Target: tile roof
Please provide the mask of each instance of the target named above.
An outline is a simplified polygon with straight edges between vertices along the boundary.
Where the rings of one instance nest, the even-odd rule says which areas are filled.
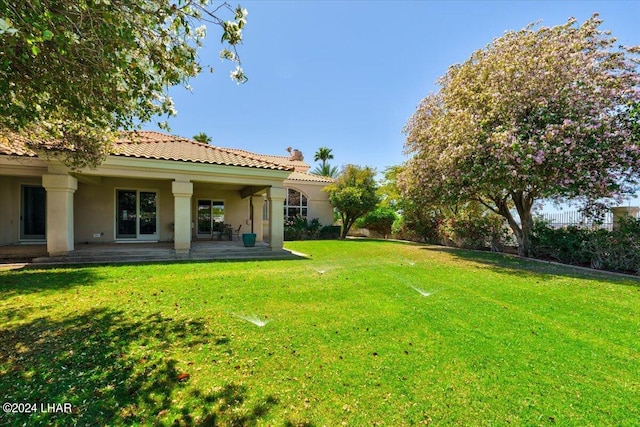
[[[236,150],[214,146],[189,139],[153,131],[131,131],[123,132],[121,137],[115,143],[113,155],[119,156],[178,161],[235,166],[288,171],[293,170],[293,166],[273,161],[267,156],[263,156],[241,150]]]
[[[22,156],[35,157],[36,153],[29,149],[26,145],[26,141],[20,138],[17,138],[11,142],[7,141],[3,141],[0,137],[0,155],[11,155]]]
[[[269,169],[273,170],[292,171],[288,178],[289,180],[324,183],[332,183],[333,179],[326,177],[308,173],[310,166],[302,160],[292,160],[287,156],[279,156],[259,154],[240,149],[218,147],[181,137],[154,131],[124,131],[114,145],[114,151],[112,155],[126,157],[181,161],[188,162]],[[16,138],[12,143],[0,139],[0,155],[11,155],[37,157],[36,153],[26,147],[26,140]]]
[[[249,155],[258,156],[272,162],[284,165],[293,167],[296,171],[307,172],[310,168],[309,164],[301,160],[293,160],[288,156],[281,156],[260,154],[252,153],[245,150],[240,149],[230,148],[229,150],[236,152],[240,154],[245,154]]]
[[[298,181],[317,182],[329,184],[335,182],[332,178],[324,176],[317,175],[309,173],[303,172],[293,171],[287,179],[292,180]]]

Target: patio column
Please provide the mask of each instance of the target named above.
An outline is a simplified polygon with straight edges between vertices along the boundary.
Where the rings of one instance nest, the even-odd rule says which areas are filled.
[[[191,242],[191,197],[193,193],[193,183],[188,181],[184,182],[174,181],[172,184],[172,190],[174,197],[174,248],[176,253],[180,254],[189,253]]]
[[[77,179],[69,175],[55,174],[44,174],[42,177],[42,184],[46,191],[47,196],[46,201],[46,225],[47,251],[50,256],[58,256],[67,255],[70,251],[74,250],[74,214],[73,216],[74,205],[73,198],[78,186]]]
[[[286,189],[279,187],[272,187],[268,189],[267,195],[269,202],[269,223],[270,239],[269,246],[273,249],[283,249],[284,231],[284,203],[286,196]]]
[[[256,236],[256,241],[263,242],[263,223],[262,223],[264,203],[264,196],[252,196],[251,203],[252,201],[253,211],[251,217],[253,220],[253,229]]]

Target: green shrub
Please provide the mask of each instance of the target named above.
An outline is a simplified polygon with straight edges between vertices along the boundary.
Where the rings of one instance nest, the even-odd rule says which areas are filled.
[[[319,234],[318,238],[321,239],[325,240],[332,239],[339,239],[340,237],[341,230],[341,226],[327,225],[329,226],[324,226],[319,230]]]
[[[313,240],[322,238],[326,239],[333,238],[328,236],[332,235],[329,230],[335,230],[334,226],[323,227],[318,218],[315,218],[309,221],[304,217],[298,215],[293,220],[285,221],[284,234],[284,241],[305,240]],[[337,226],[338,234],[335,238],[339,238],[340,228]]]
[[[382,235],[386,239],[391,234],[393,225],[397,218],[396,214],[392,209],[386,208],[377,208],[377,209],[368,213],[363,217],[357,220],[355,224],[357,228],[365,228],[371,231],[375,231]]]
[[[503,219],[497,215],[492,213],[480,213],[473,211],[465,211],[448,217],[439,223],[438,228],[438,233],[444,244],[450,246],[475,249],[484,249],[489,248],[495,251],[501,251],[503,248],[508,235]]]
[[[585,250],[590,256],[590,264],[592,268],[614,271],[632,273],[636,274],[640,273],[640,220],[630,217],[624,217],[620,219],[618,230],[613,231],[599,230],[591,235],[590,239],[585,242]]]
[[[435,210],[422,212],[417,210],[405,210],[400,218],[396,222],[393,227],[393,233],[397,238],[415,241],[422,241],[434,244],[440,244],[441,240],[438,231],[439,225],[443,219],[443,216]]]
[[[549,259],[563,263],[587,266],[597,269],[638,274],[640,270],[640,219],[629,217],[620,218],[619,228],[614,231],[599,229],[592,230],[575,227],[570,227],[555,229],[551,228],[545,222],[537,220],[534,225],[534,231],[532,241],[532,250],[534,258]]]
[[[591,237],[594,232],[590,230],[573,226],[554,229],[542,220],[535,219],[531,242],[532,255],[536,258],[551,260],[567,264],[582,265],[590,265],[591,260],[591,256],[586,249],[585,244]]]

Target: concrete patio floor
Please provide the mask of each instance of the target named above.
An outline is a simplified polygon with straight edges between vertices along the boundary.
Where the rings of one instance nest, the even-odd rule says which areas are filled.
[[[191,249],[188,254],[176,254],[172,242],[142,243],[98,243],[76,244],[75,249],[66,256],[56,257],[47,257],[46,244],[27,244],[0,246],[0,265],[18,264],[33,265],[72,264],[97,264],[182,261],[191,260],[251,260],[274,259],[299,259],[303,257],[286,250],[273,250],[264,242],[257,242],[254,247],[244,247],[241,241],[220,241],[198,240],[192,242]]]

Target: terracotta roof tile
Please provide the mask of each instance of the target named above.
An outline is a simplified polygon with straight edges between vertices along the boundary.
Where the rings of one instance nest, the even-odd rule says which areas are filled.
[[[233,148],[229,148],[229,150],[236,152],[240,154],[245,154],[249,155],[258,156],[272,162],[280,164],[285,166],[289,166],[293,167],[296,171],[307,172],[310,168],[309,164],[301,160],[291,160],[289,156],[282,156],[259,154],[253,153],[245,150]]]
[[[22,138],[17,138],[12,141],[4,141],[0,138],[0,154],[5,155],[26,156],[30,157],[34,157],[37,155],[33,151],[26,147],[26,143]]]
[[[303,161],[297,160],[292,160],[287,156],[262,155],[239,149],[218,147],[181,137],[153,131],[126,131],[121,133],[114,146],[114,151],[112,155],[126,157],[142,158],[212,164],[247,167],[287,171],[292,171],[288,179],[300,181],[332,183],[333,179],[308,173],[309,165]],[[0,154],[36,157],[36,153],[26,147],[26,141],[19,139],[9,142],[0,140]]]
[[[233,166],[250,167],[277,170],[293,170],[292,166],[272,161],[268,157],[240,150],[229,149],[198,142],[190,139],[151,131],[133,131],[129,132],[123,132],[122,137],[116,142],[113,155],[129,157],[170,160]]]
[[[333,178],[313,174],[294,171],[289,176],[287,179],[291,180],[302,181],[315,182],[319,182],[329,184],[334,182]]]

